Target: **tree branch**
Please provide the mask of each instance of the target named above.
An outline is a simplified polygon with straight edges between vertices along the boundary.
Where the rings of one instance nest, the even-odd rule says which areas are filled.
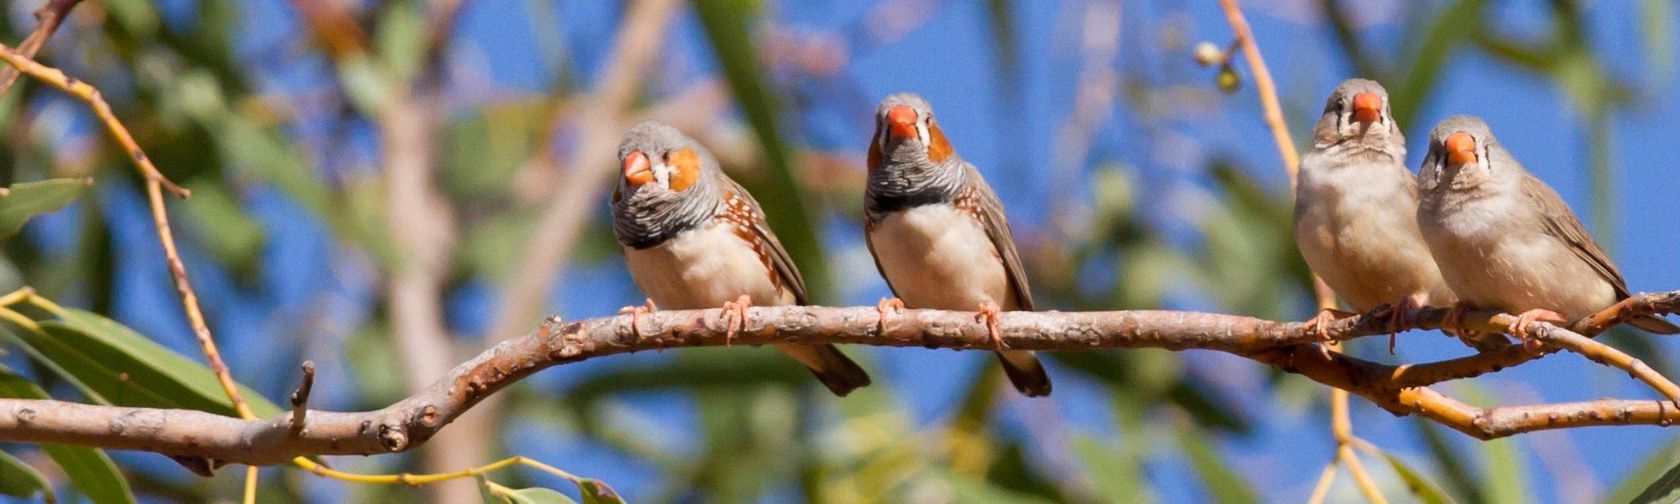
[[[983,350],[995,349],[985,327],[969,312],[906,309],[881,318],[875,307],[788,307],[752,307],[742,329],[726,341],[727,320],[721,310],[664,311],[639,315],[634,328],[628,315],[565,323],[553,318],[525,336],[504,342],[455,367],[446,376],[408,398],[381,410],[356,413],[310,411],[303,415],[287,411],[267,420],[241,420],[198,411],[98,406],[54,401],[0,400],[0,440],[76,444],[192,456],[257,465],[277,464],[304,455],[366,455],[404,451],[418,446],[484,398],[537,371],[556,365],[619,354],[671,348],[798,342]],[[1680,408],[1665,400],[1605,400],[1579,403],[1475,408],[1421,386],[1400,385],[1405,366],[1389,366],[1319,349],[1317,336],[1298,322],[1274,322],[1244,316],[1172,311],[1109,311],[1105,312],[1010,312],[1000,315],[998,329],[1004,346],[1021,349],[1074,351],[1109,348],[1209,349],[1241,355],[1361,396],[1396,415],[1418,414],[1478,438],[1487,439],[1540,430],[1622,424],[1670,425],[1680,417]],[[1387,334],[1386,315],[1374,312],[1336,321],[1328,327],[1334,340]],[[1680,292],[1649,296],[1609,309],[1646,313],[1671,313]],[[1471,312],[1462,317],[1465,328],[1501,327],[1511,316],[1492,312]],[[1420,328],[1438,329],[1448,310],[1425,307],[1413,318]],[[1532,335],[1565,329],[1538,321],[1528,328]]]
[[[32,59],[63,22],[70,12],[82,0],[50,0],[34,12],[38,25],[18,47],[17,51],[23,58]],[[10,66],[0,66],[0,96],[4,95],[13,85],[21,74],[18,69]]]

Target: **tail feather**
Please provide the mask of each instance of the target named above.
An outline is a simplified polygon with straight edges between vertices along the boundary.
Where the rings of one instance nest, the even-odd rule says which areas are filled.
[[[1668,335],[1671,334],[1680,334],[1680,327],[1658,316],[1647,315],[1635,318],[1629,321],[1629,324],[1651,333]]]
[[[1013,386],[1022,394],[1031,397],[1040,397],[1047,396],[1051,393],[1052,385],[1049,377],[1042,364],[1033,352],[1021,350],[996,352],[997,356]]]
[[[871,384],[871,378],[857,363],[845,355],[833,345],[776,344],[775,347],[802,363],[813,373],[818,380],[837,396],[845,396],[854,390]]]

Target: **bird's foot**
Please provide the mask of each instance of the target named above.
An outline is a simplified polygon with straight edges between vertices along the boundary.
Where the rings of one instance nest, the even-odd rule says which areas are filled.
[[[988,301],[979,306],[976,316],[976,320],[985,324],[987,328],[989,337],[997,350],[1003,351],[1006,347],[997,328],[998,324],[998,316],[1000,312],[1000,307],[995,303]]]
[[[618,312],[619,315],[629,315],[632,333],[639,338],[640,334],[638,322],[639,315],[644,314],[650,314],[656,312],[657,308],[654,302],[650,298],[646,298],[645,305],[634,305],[622,307]]]
[[[729,318],[725,335],[725,340],[726,346],[732,346],[732,341],[736,334],[744,327],[746,319],[746,309],[752,305],[752,301],[750,297],[746,295],[741,295],[735,301],[727,302],[722,306],[723,316]]]
[[[1522,340],[1524,349],[1531,352],[1539,350],[1542,345],[1538,339],[1529,337],[1530,326],[1537,321],[1544,321],[1559,324],[1569,323],[1562,315],[1550,310],[1542,309],[1532,309],[1517,315],[1515,322],[1511,323],[1507,330]]]
[[[886,325],[889,318],[895,318],[900,310],[904,310],[905,306],[901,298],[896,297],[886,297],[880,299],[876,306],[878,313],[878,331],[884,334],[886,331]]]
[[[1386,316],[1387,320],[1386,326],[1388,331],[1389,339],[1388,349],[1391,355],[1395,353],[1397,333],[1411,329],[1408,320],[1412,313],[1419,309],[1422,305],[1415,296],[1409,295],[1386,307],[1381,313]]]
[[[1463,314],[1467,311],[1474,309],[1471,305],[1461,301],[1453,304],[1443,319],[1443,332],[1447,332],[1456,336],[1467,346],[1479,349],[1478,343],[1482,338],[1482,332],[1463,327]]]
[[[1315,335],[1320,341],[1327,342],[1331,341],[1328,325],[1336,320],[1357,315],[1356,313],[1339,310],[1331,308],[1321,310],[1311,318],[1305,322],[1303,328],[1307,333]]]

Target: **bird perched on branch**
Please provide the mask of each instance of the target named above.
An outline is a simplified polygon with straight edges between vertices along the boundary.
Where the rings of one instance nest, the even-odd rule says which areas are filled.
[[[723,173],[710,152],[672,127],[655,122],[644,122],[628,130],[617,152],[623,171],[611,199],[614,232],[625,254],[629,270],[636,284],[649,296],[649,309],[656,305],[677,309],[699,309],[722,306],[732,319],[731,334],[744,320],[747,305],[806,305],[805,281],[780,242],[769,228],[759,204],[741,186]],[[866,372],[832,345],[776,344],[776,348],[808,367],[831,392],[843,396],[872,382]],[[626,308],[633,315],[645,308]]]
[[[1446,280],[1462,301],[1460,308],[1494,309],[1519,314],[1513,332],[1536,320],[1564,323],[1592,314],[1630,296],[1624,277],[1553,188],[1528,172],[1501,146],[1482,119],[1457,115],[1440,122],[1431,133],[1428,152],[1420,172],[1423,196],[1417,213],[1421,229]],[[1641,316],[1628,323],[1659,335],[1680,333],[1680,327],[1655,316]]]
[[[1296,242],[1309,267],[1348,305],[1362,313],[1390,303],[1391,353],[1394,335],[1407,312],[1422,306],[1454,304],[1456,298],[1443,279],[1419,229],[1416,211],[1419,199],[1416,176],[1403,165],[1406,152],[1403,135],[1391,115],[1388,94],[1379,83],[1364,79],[1350,79],[1340,84],[1329,97],[1314,131],[1313,148],[1301,158],[1294,208],[1294,230]],[[1320,332],[1333,314],[1327,309],[1311,322]]]
[[[997,343],[999,360],[1015,388],[1027,396],[1046,396],[1052,391],[1049,377],[1033,351],[1005,350],[995,330],[998,310],[1033,310],[1032,296],[999,199],[974,166],[959,158],[940,128],[927,101],[913,94],[897,94],[882,100],[877,112],[877,127],[868,152],[868,178],[866,192],[866,242],[883,277],[898,298],[882,301],[883,314],[891,303],[929,309],[978,310]]]

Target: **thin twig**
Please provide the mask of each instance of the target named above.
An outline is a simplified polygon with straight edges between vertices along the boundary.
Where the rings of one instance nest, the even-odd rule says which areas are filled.
[[[1333,462],[1326,464],[1308,500],[1308,504],[1321,504],[1327,495],[1338,469],[1338,465]]]
[[[188,279],[185,267],[179,256],[169,223],[162,193],[166,188],[178,197],[190,197],[190,192],[168,180],[153,164],[96,89],[88,84],[69,77],[60,70],[42,65],[4,45],[0,45],[0,58],[13,67],[85,101],[99,118],[109,134],[123,149],[140,170],[146,182],[146,189],[155,228],[164,251],[169,269],[185,313],[204,354],[222,389],[241,418],[252,419],[256,417],[242,396],[218,350],[198,303],[197,297]],[[257,467],[247,467],[244,502],[254,504]]]
[[[181,198],[188,197],[191,193],[166,179],[151,162],[126,129],[118,120],[97,89],[88,84],[69,77],[59,70],[39,64],[4,45],[0,45],[0,59],[30,76],[49,83],[89,104],[111,135],[125,151],[140,170],[146,181],[146,188],[155,227],[166,257],[167,264],[189,322],[223,391],[228,395],[237,413],[243,418],[256,418],[241,395],[217,349],[179,255],[168,219],[162,192],[166,188]]]
[[[47,83],[87,103],[113,138],[139,168],[144,178],[161,184],[176,196],[183,198],[190,196],[190,192],[165,178],[145,155],[126,128],[118,121],[111,109],[98,90],[86,83],[68,76],[58,69],[42,65],[8,46],[0,43],[0,60],[30,76]]]
[[[81,0],[50,0],[34,12],[37,22],[36,27],[18,47],[17,52],[25,58],[33,59],[47,41],[56,31],[70,12]],[[4,96],[15,83],[21,74],[17,68],[6,66],[0,68],[0,96]]]

